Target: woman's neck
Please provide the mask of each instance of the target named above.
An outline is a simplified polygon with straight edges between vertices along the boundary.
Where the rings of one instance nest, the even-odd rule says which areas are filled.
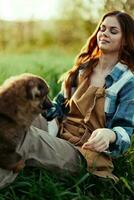
[[[108,55],[101,55],[99,59],[98,66],[99,64],[99,69],[103,71],[104,70],[109,69],[113,70],[112,69],[118,61],[118,57],[116,53],[116,55],[110,54],[111,55],[106,54]]]

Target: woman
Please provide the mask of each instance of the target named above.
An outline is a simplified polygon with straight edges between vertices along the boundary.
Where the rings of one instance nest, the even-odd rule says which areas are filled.
[[[65,171],[73,173],[78,173],[82,164],[89,171],[97,176],[114,178],[112,179],[116,180],[116,177],[112,173],[113,168],[112,159],[113,157],[117,157],[126,152],[130,145],[131,136],[133,132],[134,122],[134,78],[133,74],[134,62],[134,22],[131,16],[126,13],[118,11],[110,12],[103,17],[97,28],[77,57],[74,66],[67,74],[63,83],[62,89],[60,93],[56,98],[51,109],[44,115],[49,121],[56,117],[59,119],[59,126],[58,137],[54,137],[43,131],[45,125],[45,121],[42,117],[41,121],[38,117],[38,127],[32,126],[17,149],[17,152],[21,154],[26,162],[26,165],[39,166],[52,170],[56,170]],[[17,175],[12,173],[13,172],[1,169],[0,174],[0,186],[2,187],[13,181]]]

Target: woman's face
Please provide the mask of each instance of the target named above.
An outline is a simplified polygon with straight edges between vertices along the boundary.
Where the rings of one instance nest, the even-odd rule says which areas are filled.
[[[123,39],[121,27],[116,17],[114,16],[110,16],[106,17],[100,26],[100,29],[97,34],[97,41],[99,49],[104,53],[116,53],[118,54],[122,45],[122,41]]]

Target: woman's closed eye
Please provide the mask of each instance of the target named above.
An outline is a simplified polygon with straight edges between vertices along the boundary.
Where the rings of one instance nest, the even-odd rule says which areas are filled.
[[[115,34],[116,34],[120,31],[115,27],[111,27],[109,28],[108,28],[110,33]],[[100,26],[100,30],[101,32],[105,32],[107,28],[105,25],[101,25],[103,26]]]
[[[111,26],[110,31],[112,34],[117,34],[119,32],[116,28],[112,27]]]

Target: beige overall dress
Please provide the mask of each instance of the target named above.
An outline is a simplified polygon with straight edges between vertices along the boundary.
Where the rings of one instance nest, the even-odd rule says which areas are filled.
[[[87,78],[78,86],[78,88],[77,89],[72,96],[69,102],[70,111],[66,118],[65,118],[61,124],[60,135],[60,137],[70,142],[76,146],[76,147],[86,159],[88,167],[88,170],[92,173],[98,176],[111,178],[115,180],[116,178],[112,173],[114,167],[111,158],[104,153],[99,153],[94,151],[82,149],[82,145],[89,139],[93,131],[99,128],[104,128],[105,126],[105,115],[104,111],[105,89],[92,86],[89,85],[89,82]]]

